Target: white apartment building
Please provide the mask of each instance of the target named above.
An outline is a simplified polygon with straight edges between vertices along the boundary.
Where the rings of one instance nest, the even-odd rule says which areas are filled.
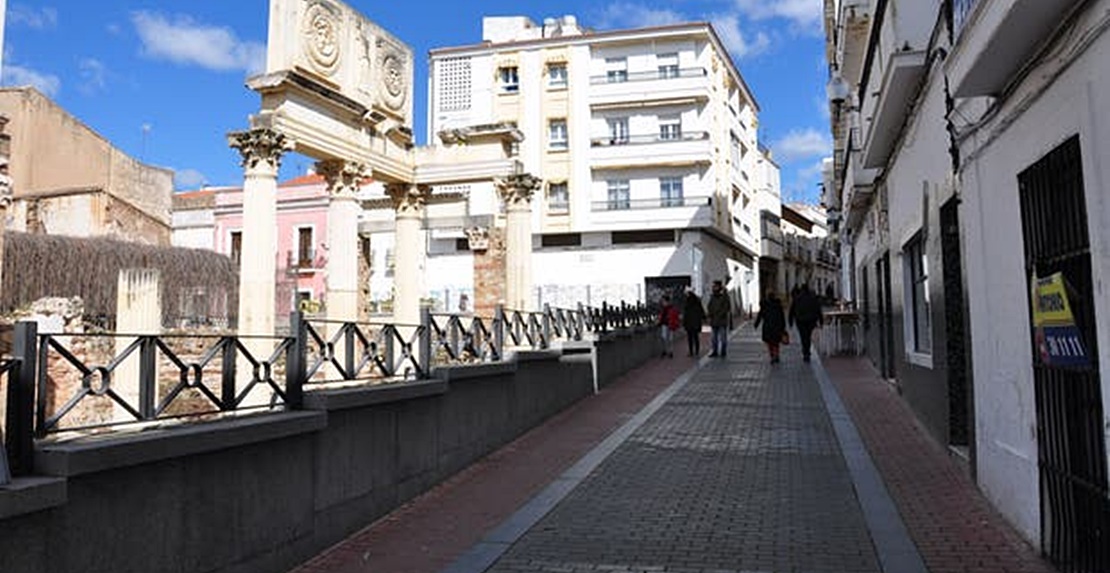
[[[758,105],[710,24],[698,23],[596,33],[580,26],[571,16],[535,23],[524,17],[485,17],[481,43],[431,50],[427,140],[437,146],[455,130],[500,124],[517,127],[524,135],[515,151],[524,171],[544,180],[533,200],[533,279],[537,305],[656,300],[659,288],[690,286],[706,294],[714,280],[726,281],[737,305],[751,310],[759,294],[760,211],[754,198],[772,172],[777,186],[777,167],[766,161],[757,144]],[[471,224],[498,226],[502,210],[491,183],[449,189],[466,197],[465,213],[457,206],[429,206],[426,286],[429,297],[438,299],[475,288],[474,260],[463,230]]]

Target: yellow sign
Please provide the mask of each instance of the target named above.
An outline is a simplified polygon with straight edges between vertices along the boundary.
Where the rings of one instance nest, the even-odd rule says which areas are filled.
[[[1066,283],[1061,272],[1043,278],[1033,277],[1032,300],[1034,331],[1035,341],[1042,363],[1055,366],[1089,366],[1081,334],[1077,326],[1068,299]]]
[[[1062,273],[1056,273],[1048,277],[1035,279],[1033,297],[1033,316],[1034,326],[1039,327],[1047,325],[1074,325],[1074,318],[1069,304],[1064,281]]]

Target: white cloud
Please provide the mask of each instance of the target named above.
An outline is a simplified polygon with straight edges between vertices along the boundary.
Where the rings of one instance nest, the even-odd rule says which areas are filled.
[[[196,189],[206,184],[207,178],[204,174],[197,170],[193,169],[184,169],[175,171],[174,178],[174,184],[177,189]]]
[[[15,4],[8,10],[7,17],[7,23],[14,26],[21,25],[38,30],[54,28],[57,24],[58,20],[58,13],[56,9],[51,7],[46,7],[36,8],[21,4]]]
[[[61,81],[57,76],[16,65],[8,64],[3,67],[3,76],[0,81],[5,86],[33,86],[44,94],[52,98],[57,96],[61,88]]]
[[[161,14],[144,11],[132,13],[132,22],[143,44],[143,54],[150,58],[164,60],[184,65],[194,65],[217,71],[245,70],[249,73],[260,71],[264,65],[266,48],[262,43],[240,40],[230,28],[200,24],[187,16],[179,15],[171,19]]]
[[[598,27],[603,29],[614,28],[633,28],[659,26],[680,23],[690,20],[679,13],[668,9],[656,9],[631,2],[617,2],[609,5],[604,9],[598,19]]]
[[[78,88],[84,94],[89,95],[104,90],[107,86],[107,82],[108,70],[104,63],[94,58],[84,58],[78,62],[79,72],[82,82]]]
[[[738,59],[758,55],[767,49],[770,44],[770,38],[763,32],[758,32],[752,40],[741,31],[739,16],[732,14],[721,14],[711,18],[712,24],[725,48]]]
[[[734,0],[737,9],[753,20],[782,19],[788,20],[799,28],[809,31],[820,32],[824,10],[822,0]]]
[[[832,155],[832,141],[830,135],[816,129],[810,128],[805,130],[793,130],[784,137],[773,143],[771,147],[775,153],[775,157],[784,164],[799,160]]]

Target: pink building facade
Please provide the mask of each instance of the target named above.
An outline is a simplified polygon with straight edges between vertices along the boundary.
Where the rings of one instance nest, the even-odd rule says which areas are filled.
[[[277,269],[275,279],[277,290],[275,313],[279,323],[294,309],[298,308],[309,314],[323,313],[326,298],[327,226],[328,196],[322,176],[310,174],[279,184],[277,202],[277,226],[278,248],[277,253],[245,253],[241,251],[243,220],[243,194],[241,189],[225,189],[217,193],[214,210],[214,250],[237,260],[242,256],[275,256]]]

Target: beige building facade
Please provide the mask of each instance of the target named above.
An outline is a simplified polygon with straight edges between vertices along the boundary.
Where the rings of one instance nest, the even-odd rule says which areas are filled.
[[[143,164],[116,148],[108,141],[34,88],[0,88],[0,115],[8,117],[6,132],[11,138],[9,174],[13,182],[13,203],[9,211],[9,230],[86,237],[102,236],[157,245],[170,245],[173,171]]]

